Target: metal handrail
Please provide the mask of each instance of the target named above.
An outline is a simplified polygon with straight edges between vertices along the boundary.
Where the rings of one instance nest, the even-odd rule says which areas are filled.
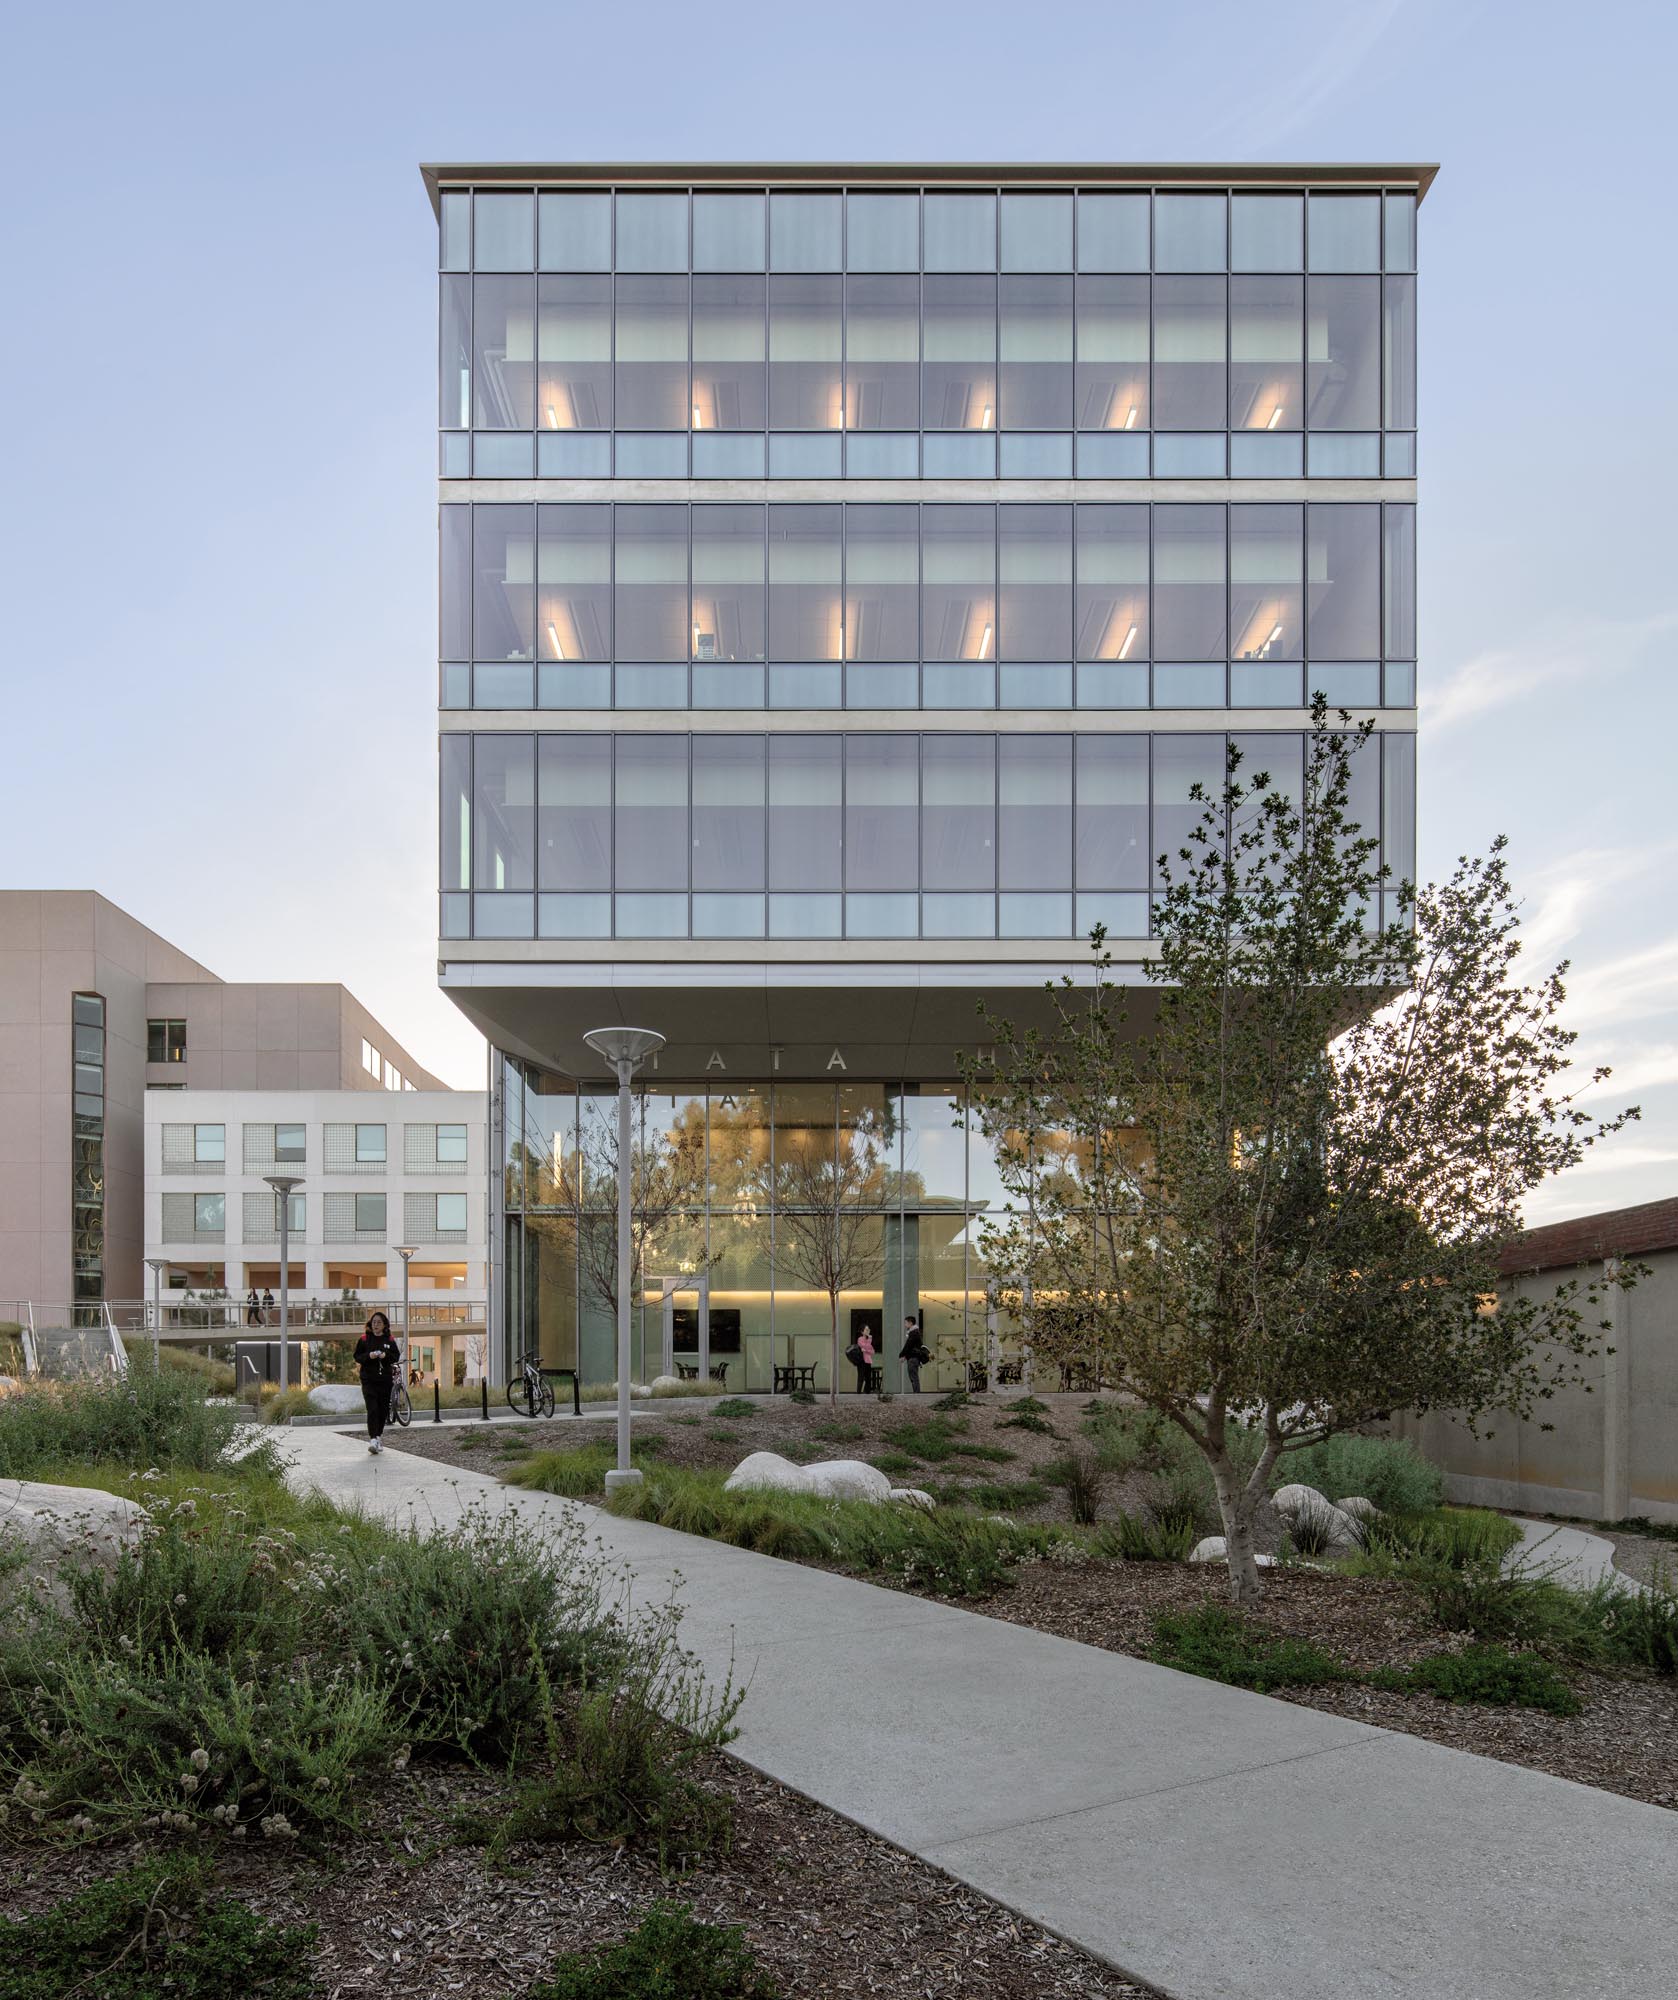
[[[128,1356],[117,1329],[109,1302],[102,1302],[103,1319],[110,1348],[110,1358],[113,1374],[120,1379],[128,1373]]]
[[[20,1330],[26,1375],[39,1375],[41,1371],[39,1349],[36,1333],[32,1303],[24,1300],[23,1305],[26,1319]]]

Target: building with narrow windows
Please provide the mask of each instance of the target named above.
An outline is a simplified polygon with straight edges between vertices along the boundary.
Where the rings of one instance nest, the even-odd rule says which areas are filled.
[[[1398,877],[1413,874],[1416,651],[1416,243],[1431,166],[460,166],[423,170],[439,225],[440,983],[498,1051],[491,1105],[491,1246],[501,1359],[526,1343],[596,1379],[612,1373],[614,1140],[608,1080],[583,1033],[626,1021],[669,1038],[641,1098],[641,1371],[684,1351],[730,1360],[729,1386],[768,1390],[786,1366],[827,1374],[830,1297],[801,1219],[818,1184],[863,1209],[839,1302],[845,1336],[867,1324],[882,1338],[891,1382],[904,1319],[915,1318],[951,1380],[1000,1336],[978,1232],[1001,1187],[982,1143],[962,1127],[957,1059],[980,1043],[977,1002],[1028,1011],[1046,978],[1087,969],[1094,924],[1141,977],[1159,854],[1180,844],[1236,736],[1273,771],[1299,767],[1312,693],[1376,721],[1354,807]]]

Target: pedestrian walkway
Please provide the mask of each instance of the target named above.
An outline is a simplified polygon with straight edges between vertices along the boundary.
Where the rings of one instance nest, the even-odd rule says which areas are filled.
[[[1615,1582],[1632,1592],[1641,1592],[1647,1587],[1614,1567],[1614,1549],[1611,1540],[1559,1523],[1512,1517],[1523,1538],[1505,1559],[1503,1568],[1530,1576],[1551,1577],[1569,1587],[1587,1589],[1605,1580]]]
[[[958,1609],[590,1510],[587,1518],[643,1596],[681,1585],[684,1641],[712,1672],[750,1681],[734,1754],[1179,2000],[1670,2000],[1678,1957],[1678,1815],[1544,1775],[1203,1680]],[[393,1450],[376,1459],[337,1432],[293,1433],[294,1479],[391,1520],[447,1527],[467,1504],[506,1501],[533,1518],[560,1518],[575,1504]]]

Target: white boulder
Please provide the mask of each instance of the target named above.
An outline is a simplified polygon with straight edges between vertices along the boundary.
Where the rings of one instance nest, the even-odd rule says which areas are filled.
[[[673,1375],[661,1374],[654,1378],[649,1386],[650,1393],[656,1395],[662,1392],[667,1393],[677,1391],[683,1386],[681,1378]]]
[[[1379,1509],[1366,1496],[1346,1496],[1336,1504],[1341,1512],[1360,1524],[1369,1522],[1379,1517]]]
[[[1190,1563],[1197,1564],[1227,1561],[1227,1542],[1224,1536],[1208,1536],[1197,1543],[1187,1559]],[[1272,1555],[1255,1554],[1255,1564],[1260,1567],[1273,1567],[1276,1560]]]
[[[362,1393],[358,1384],[342,1383],[322,1383],[311,1388],[308,1393],[308,1401],[311,1408],[326,1414],[337,1415],[360,1414],[364,1407]]]
[[[0,1478],[0,1537],[22,1543],[29,1572],[45,1579],[48,1595],[61,1604],[68,1600],[62,1572],[67,1565],[82,1564],[114,1572],[122,1553],[137,1543],[147,1516],[135,1502],[106,1491]]]
[[[925,1511],[933,1511],[936,1504],[931,1495],[921,1489],[894,1488],[891,1489],[890,1497],[892,1501],[913,1506]]]
[[[776,1453],[761,1451],[747,1456],[725,1480],[725,1491],[780,1491],[810,1494],[822,1498],[884,1502],[894,1497],[889,1479],[875,1467],[858,1460],[823,1461],[800,1467]]]
[[[1318,1490],[1303,1484],[1290,1484],[1279,1489],[1273,1497],[1273,1503],[1279,1516],[1290,1529],[1307,1528],[1330,1549],[1356,1547],[1361,1541],[1358,1522],[1349,1514],[1331,1502]]]

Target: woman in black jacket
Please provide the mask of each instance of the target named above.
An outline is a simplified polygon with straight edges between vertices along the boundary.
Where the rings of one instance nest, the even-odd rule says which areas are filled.
[[[382,1437],[390,1407],[393,1371],[400,1365],[400,1347],[391,1330],[388,1318],[382,1311],[374,1310],[368,1317],[364,1330],[354,1349],[354,1358],[359,1367],[361,1386],[366,1410],[370,1453],[382,1453]]]

